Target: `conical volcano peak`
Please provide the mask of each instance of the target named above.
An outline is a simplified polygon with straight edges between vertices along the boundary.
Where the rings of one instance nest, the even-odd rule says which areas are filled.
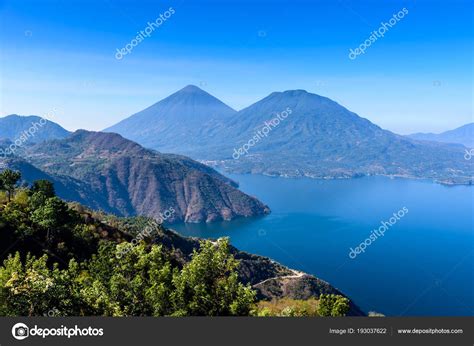
[[[314,104],[319,104],[323,103],[328,104],[336,104],[336,102],[332,100],[327,97],[317,94],[309,92],[303,89],[297,89],[293,90],[288,90],[276,92],[271,93],[265,98],[261,101],[275,102],[275,101],[284,103],[287,102],[289,107],[293,103],[305,105]]]
[[[218,105],[231,109],[221,101],[212,95],[200,88],[194,85],[188,85],[174,93],[163,100],[157,103],[158,104],[162,102],[169,102],[182,104],[185,103],[190,103],[200,105],[210,105],[214,107]]]
[[[282,92],[283,94],[290,95],[294,96],[305,95],[311,94],[305,90],[301,89],[298,89],[294,90],[287,90]],[[312,95],[316,95],[314,94],[312,94]]]
[[[104,131],[118,133],[129,139],[139,142],[145,146],[165,152],[183,153],[176,149],[176,142],[180,145],[186,145],[190,138],[199,138],[203,140],[211,136],[209,132],[214,129],[226,119],[231,117],[237,112],[209,93],[194,85],[188,85],[171,95],[109,128]]]
[[[287,90],[279,92],[274,92],[269,95],[270,96],[274,95],[272,96],[289,97],[293,98],[296,97],[302,97],[319,98],[326,99],[328,98],[321,95],[309,92],[307,90],[301,89],[295,89],[293,90]]]
[[[178,92],[188,92],[197,93],[195,92],[202,93],[207,93],[204,90],[195,85],[190,84],[179,90]]]

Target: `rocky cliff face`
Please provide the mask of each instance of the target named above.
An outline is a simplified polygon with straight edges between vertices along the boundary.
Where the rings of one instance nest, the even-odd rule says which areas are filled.
[[[22,159],[57,180],[76,182],[81,188],[76,188],[73,195],[79,194],[79,198],[72,198],[86,205],[124,216],[143,215],[155,218],[166,216],[166,222],[208,222],[220,220],[230,220],[237,217],[249,217],[263,215],[269,212],[268,207],[253,197],[247,195],[237,189],[235,183],[212,169],[183,156],[162,154],[145,148],[116,134],[84,131],[80,130],[66,139],[50,141],[24,148],[21,154]]]

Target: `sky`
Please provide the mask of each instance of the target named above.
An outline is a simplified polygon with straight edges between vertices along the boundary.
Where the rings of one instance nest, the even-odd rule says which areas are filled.
[[[442,132],[473,121],[473,1],[389,0],[378,1],[325,0],[261,0],[219,1],[185,0],[161,1],[96,0],[92,1],[0,0],[0,116],[11,114],[48,116],[68,130],[84,129],[101,130],[147,107],[189,84],[197,85],[238,111],[275,91],[302,89],[331,98],[352,111],[386,129],[402,134],[417,132]],[[380,37],[353,59],[349,58],[350,49],[357,49],[376,30],[405,8],[407,13]],[[118,52],[161,16],[159,25],[119,59]]]

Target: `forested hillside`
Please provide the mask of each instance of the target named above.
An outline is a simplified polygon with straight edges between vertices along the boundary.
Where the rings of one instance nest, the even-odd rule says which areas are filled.
[[[338,316],[348,314],[363,314],[359,309],[330,285],[308,275],[301,275],[307,281],[312,279],[313,297],[296,298],[300,292],[292,292],[293,297],[270,296],[258,288],[265,282],[292,279],[291,270],[265,258],[241,252],[229,245],[228,239],[209,241],[181,237],[148,218],[121,218],[89,210],[76,203],[67,203],[56,196],[53,184],[46,180],[39,180],[29,186],[17,187],[22,175],[18,172],[4,169],[0,174],[0,261],[4,262],[0,267],[0,316],[191,316]]]

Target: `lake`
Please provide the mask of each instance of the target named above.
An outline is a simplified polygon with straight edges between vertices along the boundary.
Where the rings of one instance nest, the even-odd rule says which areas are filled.
[[[365,311],[376,311],[389,316],[443,316],[474,315],[474,196],[474,186],[445,186],[427,181],[373,177],[345,180],[288,179],[255,175],[227,175],[240,183],[241,190],[260,199],[271,208],[272,213],[266,217],[208,224],[178,224],[171,227],[183,235],[210,238],[229,236],[233,245],[244,251],[266,256],[292,268],[307,272],[327,281],[347,295]],[[365,241],[365,251],[360,253],[350,252]],[[394,213],[399,213],[395,219]]]

